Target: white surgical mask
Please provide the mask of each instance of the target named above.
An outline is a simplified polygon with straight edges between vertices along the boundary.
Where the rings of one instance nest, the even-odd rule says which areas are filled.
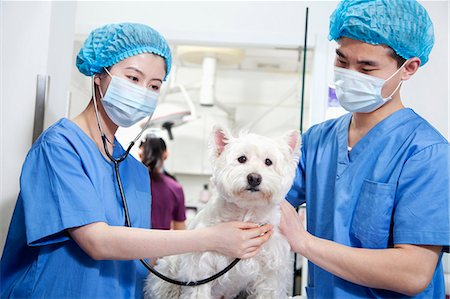
[[[368,113],[374,111],[390,100],[391,100],[393,95],[401,85],[403,81],[401,81],[389,97],[383,98],[381,92],[383,85],[398,73],[403,67],[407,61],[392,75],[386,80],[344,68],[336,67],[334,71],[335,77],[335,85],[336,95],[342,107],[349,112],[361,112]]]
[[[102,97],[104,109],[111,120],[117,125],[121,127],[129,127],[148,116],[151,116],[156,108],[159,94],[155,92],[139,86],[119,77],[110,75],[108,71],[106,72],[112,77],[105,95],[104,95],[99,87],[99,91]]]

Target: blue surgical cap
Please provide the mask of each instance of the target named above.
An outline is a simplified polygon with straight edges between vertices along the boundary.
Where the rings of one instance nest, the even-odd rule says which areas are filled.
[[[146,25],[134,23],[122,23],[118,24],[110,24],[93,30],[84,43],[78,54],[76,61],[76,65],[80,72],[87,76],[91,76],[95,74],[102,73],[104,67],[109,67],[129,57],[144,53],[152,53],[160,56],[165,59],[166,71],[165,80],[170,71],[172,59],[170,49],[165,39],[157,31]]]
[[[345,0],[340,2],[336,9],[330,18],[329,40],[337,40],[342,37],[346,37],[372,44],[383,44],[389,46],[400,56],[406,59],[417,57],[421,59],[421,65],[426,63],[434,43],[434,36],[433,25],[427,12],[416,0]]]

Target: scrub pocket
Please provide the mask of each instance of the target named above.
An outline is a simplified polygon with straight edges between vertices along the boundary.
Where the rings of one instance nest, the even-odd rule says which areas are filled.
[[[391,184],[379,183],[367,180],[366,179],[363,183],[362,189],[355,208],[350,232],[352,236],[359,240],[362,248],[387,248],[388,244],[395,194],[396,188],[396,184]]]

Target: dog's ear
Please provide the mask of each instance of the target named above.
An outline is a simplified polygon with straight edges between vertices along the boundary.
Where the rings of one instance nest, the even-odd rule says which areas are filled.
[[[298,130],[291,130],[286,133],[283,138],[288,145],[290,149],[291,155],[292,153],[295,157],[296,156],[300,154],[299,149],[300,149],[301,141],[300,134]]]
[[[224,150],[224,149],[230,138],[229,132],[225,129],[221,127],[216,125],[213,129],[213,133],[211,145],[212,145],[213,155],[217,157],[221,155]]]

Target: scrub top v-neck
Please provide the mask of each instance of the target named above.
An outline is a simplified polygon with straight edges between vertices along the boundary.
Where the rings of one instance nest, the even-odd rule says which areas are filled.
[[[20,192],[13,215],[4,251],[1,260],[1,298],[141,298],[143,283],[147,273],[146,269],[137,261],[92,260],[67,233],[67,229],[95,222],[104,222],[113,226],[123,226],[125,222],[123,209],[118,188],[115,181],[113,164],[103,156],[93,141],[75,124],[67,119],[62,119],[45,131],[33,145],[27,156],[21,173]],[[150,228],[150,190],[148,170],[130,154],[119,166],[133,227]],[[115,140],[113,156],[119,157],[125,152],[121,145]]]
[[[450,242],[449,213],[449,191],[450,148],[448,142],[428,123],[410,109],[401,109],[383,120],[374,127],[349,151],[348,146],[348,130],[352,115],[348,114],[334,120],[327,121],[313,127],[303,135],[301,158],[294,183],[286,199],[296,206],[307,201],[307,227],[309,232],[318,237],[334,241],[351,247],[380,249],[392,247],[396,244],[410,244],[448,246]],[[309,298],[346,298],[367,297],[371,298],[402,297],[400,294],[363,287],[344,280],[310,263],[307,292]],[[442,264],[439,260],[432,282],[417,298],[428,298],[445,293],[442,269]]]

